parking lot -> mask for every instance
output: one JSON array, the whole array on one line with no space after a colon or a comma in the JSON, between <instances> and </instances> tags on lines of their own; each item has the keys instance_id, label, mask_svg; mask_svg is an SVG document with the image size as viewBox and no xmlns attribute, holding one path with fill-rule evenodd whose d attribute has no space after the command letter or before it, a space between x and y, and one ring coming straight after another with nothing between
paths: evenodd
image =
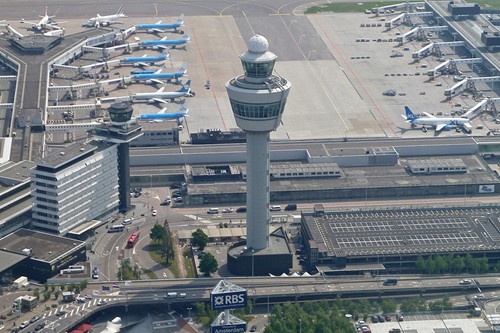
<instances>
[{"instance_id":1,"label":"parking lot","mask_svg":"<svg viewBox=\"0 0 500 333\"><path fill-rule=\"evenodd\" d=\"M347 255L355 255L401 253L410 253L414 251L421 253L437 251L441 251L445 248L455 251L461 251L480 248L489 249L493 247L500 236L496 226L497 217L499 213L498 208L484 209L442 209L393 211L379 212L358 212L330 213L326 215L322 222L325 233L323 237L328 248L332 250L341 248Z\"/></svg>"}]
</instances>

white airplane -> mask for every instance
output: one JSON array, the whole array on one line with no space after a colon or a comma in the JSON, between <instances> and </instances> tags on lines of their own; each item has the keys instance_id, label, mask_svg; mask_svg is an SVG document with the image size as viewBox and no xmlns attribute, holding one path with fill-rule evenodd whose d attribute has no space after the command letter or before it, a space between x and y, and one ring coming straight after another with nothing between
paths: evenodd
<instances>
[{"instance_id":1,"label":"white airplane","mask_svg":"<svg viewBox=\"0 0 500 333\"><path fill-rule=\"evenodd\" d=\"M172 92L165 92L163 91L165 87L160 88L156 92L152 93L137 93L132 96L133 101L146 101L151 104L154 103L161 103L166 104L168 103L167 99L171 99L169 100L172 101L176 98L187 97L193 96L191 94L191 90L190 86L191 80L188 80L184 86L180 89L176 91Z\"/></svg>"},{"instance_id":2,"label":"white airplane","mask_svg":"<svg viewBox=\"0 0 500 333\"><path fill-rule=\"evenodd\" d=\"M102 15L98 14L94 17L90 18L83 26L90 27L96 27L98 28L102 26L105 27L115 23L120 23L118 19L127 17L124 13L124 5L122 4L118 10L116 14L100 16Z\"/></svg>"},{"instance_id":3,"label":"white airplane","mask_svg":"<svg viewBox=\"0 0 500 333\"><path fill-rule=\"evenodd\" d=\"M449 130L455 127L459 127L469 132L471 127L470 123L470 119L466 118L442 117L436 117L426 112L423 113L427 116L425 117L421 117L417 116L412 112L408 106L405 106L405 111L406 115L401 115L405 120L413 126L418 125L426 125L433 126L436 132L443 130Z\"/></svg>"},{"instance_id":4,"label":"white airplane","mask_svg":"<svg viewBox=\"0 0 500 333\"><path fill-rule=\"evenodd\" d=\"M32 26L31 30L36 31L40 31L54 29L62 29L57 25L59 24L52 19L56 16L55 15L51 16L48 15L48 7L46 7L44 16L38 15L42 19L38 22L34 22L26 21L23 19L21 19L21 23L31 24ZM60 22L58 23L62 23L64 22Z\"/></svg>"}]
</instances>

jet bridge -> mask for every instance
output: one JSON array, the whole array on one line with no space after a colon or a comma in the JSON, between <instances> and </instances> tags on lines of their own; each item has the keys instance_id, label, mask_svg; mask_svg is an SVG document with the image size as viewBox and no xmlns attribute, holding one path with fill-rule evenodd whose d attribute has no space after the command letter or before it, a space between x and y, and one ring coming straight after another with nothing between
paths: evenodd
<instances>
[{"instance_id":1,"label":"jet bridge","mask_svg":"<svg viewBox=\"0 0 500 333\"><path fill-rule=\"evenodd\" d=\"M466 85L465 90L469 91L475 96L479 96L479 91L475 84L478 83L492 83L500 81L500 76L495 76L491 77L478 77L474 78L470 77L463 80L455 84L455 85L444 91L444 95L449 98L453 95L458 88L465 84ZM493 85L492 88L493 91Z\"/></svg>"},{"instance_id":2,"label":"jet bridge","mask_svg":"<svg viewBox=\"0 0 500 333\"><path fill-rule=\"evenodd\" d=\"M420 26L420 28L418 32L417 33L417 38L423 40L427 39L427 35L431 32L439 32L448 31L448 26L438 26L424 27Z\"/></svg>"},{"instance_id":3,"label":"jet bridge","mask_svg":"<svg viewBox=\"0 0 500 333\"><path fill-rule=\"evenodd\" d=\"M402 3L373 8L372 11L373 12L378 16L382 13L384 13L389 10L400 9L402 8L409 12L413 11L413 8L424 6L425 6L425 2L405 2L403 3Z\"/></svg>"},{"instance_id":4,"label":"jet bridge","mask_svg":"<svg viewBox=\"0 0 500 333\"><path fill-rule=\"evenodd\" d=\"M12 109L13 107L13 103L0 103L0 109Z\"/></svg>"},{"instance_id":5,"label":"jet bridge","mask_svg":"<svg viewBox=\"0 0 500 333\"><path fill-rule=\"evenodd\" d=\"M385 27L389 29L387 30L391 30L394 27L397 22L406 17L407 13L403 13L391 19L390 21L385 23Z\"/></svg>"},{"instance_id":6,"label":"jet bridge","mask_svg":"<svg viewBox=\"0 0 500 333\"><path fill-rule=\"evenodd\" d=\"M443 74L443 71L446 70L446 74L453 74L458 73L457 64L475 64L482 63L482 58L466 58L464 59L450 59L440 64L433 69L429 70L427 74L431 79L435 78L438 74Z\"/></svg>"},{"instance_id":7,"label":"jet bridge","mask_svg":"<svg viewBox=\"0 0 500 333\"><path fill-rule=\"evenodd\" d=\"M403 36L398 37L397 40L400 44L404 44L406 42L407 38L408 37L412 35L417 32L420 28L418 25L417 27L416 27L402 35Z\"/></svg>"},{"instance_id":8,"label":"jet bridge","mask_svg":"<svg viewBox=\"0 0 500 333\"><path fill-rule=\"evenodd\" d=\"M9 24L0 24L1 29L2 28L6 28L7 32L8 35L11 36L21 38L25 36L23 35L16 30Z\"/></svg>"},{"instance_id":9,"label":"jet bridge","mask_svg":"<svg viewBox=\"0 0 500 333\"><path fill-rule=\"evenodd\" d=\"M488 98L485 98L462 115L462 117L466 117L469 119L473 119L474 113L479 110L480 111L484 110L482 109L481 108L488 103Z\"/></svg>"},{"instance_id":10,"label":"jet bridge","mask_svg":"<svg viewBox=\"0 0 500 333\"><path fill-rule=\"evenodd\" d=\"M441 56L441 52L440 47L443 46L455 47L458 46L463 46L465 45L464 41L456 41L452 42L440 42L432 43L413 53L412 56L413 59L419 59L425 57L430 54L436 54L437 56Z\"/></svg>"},{"instance_id":11,"label":"jet bridge","mask_svg":"<svg viewBox=\"0 0 500 333\"><path fill-rule=\"evenodd\" d=\"M430 17L434 16L434 13L432 12L416 12L412 13L405 13L403 21L404 24L408 25L412 25L411 19L415 17Z\"/></svg>"}]
</instances>

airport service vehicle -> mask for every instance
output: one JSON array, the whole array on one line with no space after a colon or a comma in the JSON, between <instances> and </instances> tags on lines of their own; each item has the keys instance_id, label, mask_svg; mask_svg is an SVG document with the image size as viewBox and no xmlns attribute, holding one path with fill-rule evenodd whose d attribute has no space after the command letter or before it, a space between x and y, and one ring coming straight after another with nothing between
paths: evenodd
<instances>
[{"instance_id":1,"label":"airport service vehicle","mask_svg":"<svg viewBox=\"0 0 500 333\"><path fill-rule=\"evenodd\" d=\"M139 239L140 233L138 231L134 231L127 241L127 248L131 248L135 246L135 245Z\"/></svg>"}]
</instances>

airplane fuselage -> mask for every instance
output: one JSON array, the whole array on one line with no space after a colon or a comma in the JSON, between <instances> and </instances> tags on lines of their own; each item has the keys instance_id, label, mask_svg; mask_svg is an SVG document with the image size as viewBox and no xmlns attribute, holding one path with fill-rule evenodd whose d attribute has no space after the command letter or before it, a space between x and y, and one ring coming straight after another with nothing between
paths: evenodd
<instances>
[{"instance_id":1,"label":"airplane fuselage","mask_svg":"<svg viewBox=\"0 0 500 333\"><path fill-rule=\"evenodd\" d=\"M140 24L136 25L136 28L139 30L159 29L163 30L164 29L176 29L182 26L182 24L176 23L169 23L163 24L159 23L161 24Z\"/></svg>"},{"instance_id":2,"label":"airplane fuselage","mask_svg":"<svg viewBox=\"0 0 500 333\"><path fill-rule=\"evenodd\" d=\"M167 73L163 73L143 74L134 74L133 77L134 79L139 81L155 79L159 80L164 79L173 79L183 77L185 74L184 70L183 72Z\"/></svg>"},{"instance_id":3,"label":"airplane fuselage","mask_svg":"<svg viewBox=\"0 0 500 333\"><path fill-rule=\"evenodd\" d=\"M416 125L426 125L436 127L444 123L448 126L453 127L460 126L464 124L469 122L469 119L463 118L459 118L447 117L445 118L418 118L411 121L410 122L411 124Z\"/></svg>"},{"instance_id":4,"label":"airplane fuselage","mask_svg":"<svg viewBox=\"0 0 500 333\"><path fill-rule=\"evenodd\" d=\"M166 60L168 58L165 56L153 56L149 57L128 57L120 60L121 63L140 63L138 62L152 63Z\"/></svg>"},{"instance_id":5,"label":"airplane fuselage","mask_svg":"<svg viewBox=\"0 0 500 333\"><path fill-rule=\"evenodd\" d=\"M167 40L146 40L139 43L139 46L143 47L163 45L182 45L188 43L189 39L187 38L182 38L184 39L171 40L165 39Z\"/></svg>"},{"instance_id":6,"label":"airplane fuselage","mask_svg":"<svg viewBox=\"0 0 500 333\"><path fill-rule=\"evenodd\" d=\"M140 120L159 120L178 119L183 117L187 115L186 111L181 113L174 113L154 114L144 114L139 117Z\"/></svg>"},{"instance_id":7,"label":"airplane fuselage","mask_svg":"<svg viewBox=\"0 0 500 333\"><path fill-rule=\"evenodd\" d=\"M178 92L168 92L146 93L137 93L133 96L133 100L147 100L147 101L155 99L164 99L162 100L178 98L186 96L190 92L180 92L176 91Z\"/></svg>"}]
</instances>

